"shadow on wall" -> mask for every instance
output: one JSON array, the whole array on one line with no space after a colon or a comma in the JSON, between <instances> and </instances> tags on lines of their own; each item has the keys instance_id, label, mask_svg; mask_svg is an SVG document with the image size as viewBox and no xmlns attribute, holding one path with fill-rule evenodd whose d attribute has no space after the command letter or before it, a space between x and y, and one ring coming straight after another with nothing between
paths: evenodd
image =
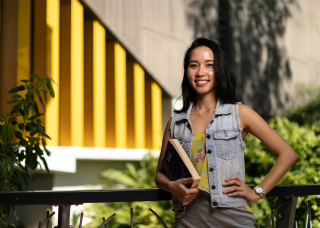
<instances>
[{"instance_id":1,"label":"shadow on wall","mask_svg":"<svg viewBox=\"0 0 320 228\"><path fill-rule=\"evenodd\" d=\"M225 51L237 78L237 94L241 101L252 107L261 115L266 118L277 114L281 114L284 109L293 104L294 87L291 78L292 75L284 41L284 37L287 21L291 16L290 7L299 7L296 0L265 1L245 0L190 0L187 4L187 11L188 25L193 28L194 38L203 36L217 41Z\"/></svg>"}]
</instances>

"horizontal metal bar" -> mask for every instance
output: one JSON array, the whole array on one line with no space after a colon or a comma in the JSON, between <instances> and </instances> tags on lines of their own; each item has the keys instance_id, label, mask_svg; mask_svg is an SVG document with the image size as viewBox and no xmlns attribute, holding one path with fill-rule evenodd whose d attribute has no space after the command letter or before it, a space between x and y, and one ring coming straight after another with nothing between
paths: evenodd
<instances>
[{"instance_id":1,"label":"horizontal metal bar","mask_svg":"<svg viewBox=\"0 0 320 228\"><path fill-rule=\"evenodd\" d=\"M10 192L0 193L0 205L35 205L48 204L52 205L69 204L95 203L118 202L148 201L171 200L171 193L158 189L118 189L116 190L92 190L70 191L32 191ZM266 195L270 197L279 196L297 196L316 195L320 195L320 185L288 185L284 186L276 186Z\"/></svg>"},{"instance_id":2,"label":"horizontal metal bar","mask_svg":"<svg viewBox=\"0 0 320 228\"><path fill-rule=\"evenodd\" d=\"M316 195L320 195L320 185L278 185L280 186L275 186L266 196L270 197L287 196L299 196Z\"/></svg>"},{"instance_id":3,"label":"horizontal metal bar","mask_svg":"<svg viewBox=\"0 0 320 228\"><path fill-rule=\"evenodd\" d=\"M170 193L159 189L123 189L119 190L94 190L72 191L30 191L12 192L0 193L0 205L36 205L47 204L51 205L70 204L94 203L115 202L122 202L145 201L153 201L170 200L172 196Z\"/></svg>"}]
</instances>

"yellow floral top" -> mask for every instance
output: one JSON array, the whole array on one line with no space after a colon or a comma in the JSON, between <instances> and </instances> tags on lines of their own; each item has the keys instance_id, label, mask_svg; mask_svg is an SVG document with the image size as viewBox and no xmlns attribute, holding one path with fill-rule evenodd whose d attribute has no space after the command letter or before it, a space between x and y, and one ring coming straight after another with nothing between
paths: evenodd
<instances>
[{"instance_id":1,"label":"yellow floral top","mask_svg":"<svg viewBox=\"0 0 320 228\"><path fill-rule=\"evenodd\" d=\"M191 161L201 178L201 179L198 185L198 188L207 192L210 193L209 189L208 174L208 164L205 145L205 131L203 132L194 133L194 135L193 140L191 146Z\"/></svg>"},{"instance_id":2,"label":"yellow floral top","mask_svg":"<svg viewBox=\"0 0 320 228\"><path fill-rule=\"evenodd\" d=\"M206 151L205 144L205 131L203 132L194 133L194 135L193 140L191 146L191 161L201 178L200 183L199 181L198 187L199 189L207 192L210 193L209 187L208 170L208 164ZM254 213L253 209L249 206L245 206L246 210L252 213Z\"/></svg>"}]
</instances>

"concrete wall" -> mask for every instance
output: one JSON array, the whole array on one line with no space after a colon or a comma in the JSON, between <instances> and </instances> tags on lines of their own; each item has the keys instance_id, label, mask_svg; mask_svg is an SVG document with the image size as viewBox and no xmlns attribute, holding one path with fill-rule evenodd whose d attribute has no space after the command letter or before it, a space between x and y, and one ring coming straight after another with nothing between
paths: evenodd
<instances>
[{"instance_id":1,"label":"concrete wall","mask_svg":"<svg viewBox=\"0 0 320 228\"><path fill-rule=\"evenodd\" d=\"M314 0L307 1L299 0L296 6L291 6L291 10L292 16L287 23L285 37L285 42L289 58L292 75L292 80L294 84L302 83L311 86L320 86L320 46L319 39L320 41L320 16L319 11L320 5L320 1Z\"/></svg>"},{"instance_id":2,"label":"concrete wall","mask_svg":"<svg viewBox=\"0 0 320 228\"><path fill-rule=\"evenodd\" d=\"M188 27L187 22L186 6L184 1L180 0L152 0L144 1L92 0L82 0L92 11L99 15L100 19L110 31L140 63L143 67L160 85L170 96L175 97L179 96L180 90L180 82L182 78L182 65L183 55L186 49L193 39L192 34L192 30Z\"/></svg>"},{"instance_id":3,"label":"concrete wall","mask_svg":"<svg viewBox=\"0 0 320 228\"><path fill-rule=\"evenodd\" d=\"M285 109L300 102L299 86L302 84L308 87L320 87L319 75L320 63L319 53L317 51L320 47L317 41L320 37L320 18L317 12L318 1L305 1L301 0L291 1L262 1L240 0L238 1L229 1L228 5L223 7L229 8L230 15L228 23L230 35L226 38L228 47L227 54L235 71L237 78L237 93L241 100L253 108L260 114L266 117L277 115L281 115ZM225 42L220 39L220 42Z\"/></svg>"},{"instance_id":4,"label":"concrete wall","mask_svg":"<svg viewBox=\"0 0 320 228\"><path fill-rule=\"evenodd\" d=\"M74 188L86 185L89 189L93 186L99 186L101 188L111 182L106 179L101 177L101 172L107 169L114 168L112 169L123 170L125 169L125 161L110 161L88 160L77 160L77 169L75 173L55 173L53 180L53 186L55 190L62 190L65 186ZM132 163L137 164L137 162L129 161Z\"/></svg>"},{"instance_id":5,"label":"concrete wall","mask_svg":"<svg viewBox=\"0 0 320 228\"><path fill-rule=\"evenodd\" d=\"M320 37L320 18L317 12L320 2L315 0L305 1L301 0L291 1L264 1L242 0L233 1L203 0L173 0L129 1L81 0L97 14L106 26L126 47L148 72L165 90L172 98L180 95L180 84L182 76L182 61L185 50L194 38L202 36L218 41L225 50L237 76L237 94L242 101L253 108L260 114L266 117L280 114L288 107L300 101L297 85L302 84L313 87L320 86L320 82L318 78L320 71L319 41Z\"/></svg>"}]
</instances>

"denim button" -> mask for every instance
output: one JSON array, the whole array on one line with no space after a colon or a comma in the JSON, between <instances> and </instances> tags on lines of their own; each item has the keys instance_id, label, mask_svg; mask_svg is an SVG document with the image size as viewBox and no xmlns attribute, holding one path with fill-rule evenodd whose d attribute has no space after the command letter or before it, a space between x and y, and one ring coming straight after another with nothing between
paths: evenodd
<instances>
[{"instance_id":1,"label":"denim button","mask_svg":"<svg viewBox=\"0 0 320 228\"><path fill-rule=\"evenodd\" d=\"M210 153L213 151L209 150L207 152L208 154L212 154Z\"/></svg>"},{"instance_id":2,"label":"denim button","mask_svg":"<svg viewBox=\"0 0 320 228\"><path fill-rule=\"evenodd\" d=\"M215 189L216 187L214 185L210 188Z\"/></svg>"},{"instance_id":3,"label":"denim button","mask_svg":"<svg viewBox=\"0 0 320 228\"><path fill-rule=\"evenodd\" d=\"M207 135L207 139L210 139L210 135Z\"/></svg>"},{"instance_id":4,"label":"denim button","mask_svg":"<svg viewBox=\"0 0 320 228\"><path fill-rule=\"evenodd\" d=\"M211 120L210 122L212 125L213 121L213 120Z\"/></svg>"},{"instance_id":5,"label":"denim button","mask_svg":"<svg viewBox=\"0 0 320 228\"><path fill-rule=\"evenodd\" d=\"M211 172L213 172L214 168L211 167L209 170Z\"/></svg>"}]
</instances>

